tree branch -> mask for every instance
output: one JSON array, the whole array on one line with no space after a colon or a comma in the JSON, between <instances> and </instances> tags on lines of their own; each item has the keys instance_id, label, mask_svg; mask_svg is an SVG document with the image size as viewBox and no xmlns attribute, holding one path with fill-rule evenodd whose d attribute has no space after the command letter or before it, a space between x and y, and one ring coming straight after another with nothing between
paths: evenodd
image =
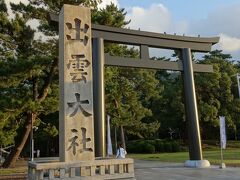
<instances>
[{"instance_id":1,"label":"tree branch","mask_svg":"<svg viewBox=\"0 0 240 180\"><path fill-rule=\"evenodd\" d=\"M55 71L58 65L58 58L55 58L51 66L51 68L48 76L47 76L43 86L40 92L38 97L38 101L41 102L45 99L48 93L48 91L53 79Z\"/></svg>"},{"instance_id":2,"label":"tree branch","mask_svg":"<svg viewBox=\"0 0 240 180\"><path fill-rule=\"evenodd\" d=\"M33 77L35 78L32 78L33 88L33 100L37 100L38 92L38 86L37 81L37 77Z\"/></svg>"}]
</instances>

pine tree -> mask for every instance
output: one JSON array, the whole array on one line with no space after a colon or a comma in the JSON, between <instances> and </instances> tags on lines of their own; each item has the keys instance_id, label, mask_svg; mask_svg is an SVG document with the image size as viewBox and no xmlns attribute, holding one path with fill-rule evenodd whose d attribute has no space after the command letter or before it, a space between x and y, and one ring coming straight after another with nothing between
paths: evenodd
<instances>
[{"instance_id":1,"label":"pine tree","mask_svg":"<svg viewBox=\"0 0 240 180\"><path fill-rule=\"evenodd\" d=\"M8 23L1 23L1 30L5 30L2 34L8 38L5 42L12 42L7 46L2 47L8 48L12 54L8 56L4 54L1 60L1 65L6 68L1 69L1 92L5 97L1 101L5 102L1 108L1 116L7 119L8 124L14 124L15 126L11 128L13 133L12 137L15 136L15 148L8 157L2 167L13 167L25 144L31 130L32 122L36 125L40 122L40 115L55 112L58 108L58 74L57 70L58 58L58 53L57 46L58 38L56 38L58 31L57 27L49 23L49 11L58 14L64 3L77 5L82 4L93 7L92 21L111 26L121 27L128 23L124 21L125 14L123 9L118 10L117 6L112 5L108 6L106 10L103 9L99 11L96 9L97 1L93 0L66 1L43 0L45 1L30 0L28 5L21 4L11 4L12 9L16 12L16 16L14 20L10 20L6 17L1 19ZM143 108L140 102L139 94L133 93L134 94L131 106L133 109L134 116L132 124L134 124L134 121L139 122L142 117L150 111ZM34 39L35 31L25 24L29 21L34 19L39 20L40 24L38 28L45 36L48 36L48 40ZM121 118L130 120L127 104L122 103L118 110L121 114ZM130 97L130 93L126 93L123 97ZM8 128L5 124L1 129ZM126 87L132 86L127 82ZM135 109L139 108L138 113ZM126 50L119 50L123 52Z\"/></svg>"},{"instance_id":2,"label":"pine tree","mask_svg":"<svg viewBox=\"0 0 240 180\"><path fill-rule=\"evenodd\" d=\"M200 112L200 117L201 129L204 138L214 138L218 137L219 116L226 116L226 125L228 129L229 137L233 137L235 136L238 119L237 114L238 109L239 105L239 100L235 99L237 96L237 88L236 75L238 70L231 60L230 62L231 56L230 54L223 54L221 50L217 50L210 52L210 55L204 56L204 60L198 62L200 63L213 64L214 69L214 73L202 73L196 74L196 88ZM217 131L213 131L214 128Z\"/></svg>"},{"instance_id":3,"label":"pine tree","mask_svg":"<svg viewBox=\"0 0 240 180\"><path fill-rule=\"evenodd\" d=\"M4 48L1 52L2 57L0 62L3 68L1 68L0 73L1 74L0 78L1 98L3 95L1 110L1 116L8 122L1 128L5 129L8 128L8 124L13 124L10 130L17 132L15 139L15 146L6 160L3 165L3 167L14 167L17 160L29 136L31 130L32 124L38 121L38 116L41 114L57 111L58 105L57 89L55 89L58 85L51 84L54 78L57 80L56 71L58 63L56 40L52 39L48 41L34 40L35 31L31 27L27 25L28 18L23 15L16 13L14 20L9 20L7 17L4 19L5 23L1 23L1 28L3 36L9 38L4 41ZM12 57L5 53L7 48L7 52L12 52ZM21 3L19 6L24 7ZM10 44L5 44L5 41ZM14 4L13 7L17 8Z\"/></svg>"}]
</instances>

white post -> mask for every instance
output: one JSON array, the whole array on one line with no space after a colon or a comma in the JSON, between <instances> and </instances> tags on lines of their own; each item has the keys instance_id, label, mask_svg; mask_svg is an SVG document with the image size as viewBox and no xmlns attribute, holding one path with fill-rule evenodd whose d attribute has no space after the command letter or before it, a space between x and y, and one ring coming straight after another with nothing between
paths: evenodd
<instances>
[{"instance_id":1,"label":"white post","mask_svg":"<svg viewBox=\"0 0 240 180\"><path fill-rule=\"evenodd\" d=\"M220 167L221 169L226 168L226 166L224 162L223 161L223 149L227 148L226 147L226 138L225 123L225 118L224 116L220 116L219 118L220 122L220 140L221 156L221 162Z\"/></svg>"},{"instance_id":2,"label":"white post","mask_svg":"<svg viewBox=\"0 0 240 180\"><path fill-rule=\"evenodd\" d=\"M220 144L221 156L221 164L223 164L223 158L222 145L222 140Z\"/></svg>"},{"instance_id":3,"label":"white post","mask_svg":"<svg viewBox=\"0 0 240 180\"><path fill-rule=\"evenodd\" d=\"M222 140L220 144L221 148L220 146L221 150L221 161L220 168L222 169L226 168L225 162L224 164L223 161L223 147L222 149L223 145L223 144Z\"/></svg>"}]
</instances>

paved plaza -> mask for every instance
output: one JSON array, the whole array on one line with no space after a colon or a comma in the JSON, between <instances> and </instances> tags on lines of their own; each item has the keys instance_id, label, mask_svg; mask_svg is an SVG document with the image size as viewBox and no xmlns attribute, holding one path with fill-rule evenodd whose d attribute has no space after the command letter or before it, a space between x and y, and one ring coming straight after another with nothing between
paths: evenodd
<instances>
[{"instance_id":1,"label":"paved plaza","mask_svg":"<svg viewBox=\"0 0 240 180\"><path fill-rule=\"evenodd\" d=\"M238 168L228 167L224 169L220 169L219 166L212 166L209 168L202 168L204 169L196 168L187 168L182 165L184 164L178 163L166 163L154 161L135 160L135 176L137 180L191 180L197 180L201 179L206 180L240 180L240 168Z\"/></svg>"}]
</instances>

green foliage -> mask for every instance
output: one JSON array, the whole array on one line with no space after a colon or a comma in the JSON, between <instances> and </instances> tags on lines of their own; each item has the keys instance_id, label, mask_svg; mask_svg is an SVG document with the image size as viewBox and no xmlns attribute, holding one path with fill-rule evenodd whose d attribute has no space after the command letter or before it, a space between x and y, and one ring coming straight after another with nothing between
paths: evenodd
<instances>
[{"instance_id":1,"label":"green foliage","mask_svg":"<svg viewBox=\"0 0 240 180\"><path fill-rule=\"evenodd\" d=\"M7 7L4 0L1 0L0 3L0 12L8 13L7 12Z\"/></svg>"},{"instance_id":2,"label":"green foliage","mask_svg":"<svg viewBox=\"0 0 240 180\"><path fill-rule=\"evenodd\" d=\"M236 75L239 70L236 67L233 62L230 61L231 56L228 54L222 54L222 52L217 50L210 52L210 55L206 55L203 60L198 63L207 64L213 64L214 69L214 73L201 73L195 75L196 85L196 92L198 100L199 108L200 112L199 114L202 134L204 139L214 138L219 137L219 116L226 116L226 122L228 138L236 138L236 130L239 120L238 115L232 110L234 109L236 110L239 105L239 100L234 98L238 97L237 96L237 92L232 90L237 89Z\"/></svg>"},{"instance_id":3,"label":"green foliage","mask_svg":"<svg viewBox=\"0 0 240 180\"><path fill-rule=\"evenodd\" d=\"M155 133L159 126L159 122L144 122L142 121L144 117L152 115L151 110L145 107L144 106L144 100L149 98L154 94L146 94L148 87L147 86L152 86L152 91L154 91L156 85L156 81L152 78L155 75L151 71L135 69L115 68L106 68L105 78L106 82L105 84L106 100L106 105L107 113L111 115L112 119L112 124L115 126L124 126L127 131L127 133L136 135L140 134L145 137L147 137ZM141 83L145 78L145 80L149 79L149 84Z\"/></svg>"},{"instance_id":4,"label":"green foliage","mask_svg":"<svg viewBox=\"0 0 240 180\"><path fill-rule=\"evenodd\" d=\"M157 81L155 78L155 71L142 69L130 68L108 67L105 70L105 82L106 104L106 109L107 113L111 116L112 120L112 125L117 127L124 126L127 134L129 134L141 137L146 137L153 136L160 127L160 123L146 118L152 116L152 112L148 106L148 101L158 95L159 91L157 89ZM107 44L105 48L105 52L115 56L128 57L134 58L139 57L139 51L133 48L129 48L126 46L114 44Z\"/></svg>"},{"instance_id":5,"label":"green foliage","mask_svg":"<svg viewBox=\"0 0 240 180\"><path fill-rule=\"evenodd\" d=\"M106 7L106 8L98 10L96 9L95 8L92 12L92 22L97 24L109 26L115 27L119 27L119 28L123 27L129 23L131 21L125 21L125 17L126 13L124 9L118 9L118 7L116 5L112 4Z\"/></svg>"},{"instance_id":6,"label":"green foliage","mask_svg":"<svg viewBox=\"0 0 240 180\"><path fill-rule=\"evenodd\" d=\"M25 130L28 114L32 113L36 114L37 121L39 120L37 116L58 111L58 75L56 71L54 71L54 64L58 55L57 48L57 40L53 38L48 40L43 41L40 39L34 39L35 31L27 24L29 19L21 8L25 9L26 5L20 3L19 5L12 4L12 7L15 13L15 17L11 20L4 11L0 11L0 44L0 66L5 68L0 68L0 97L1 95L0 104L0 116L1 120L0 123L1 145L15 144L21 142L21 137ZM31 3L28 5L28 13L34 9L29 8ZM50 84L52 80L52 86Z\"/></svg>"},{"instance_id":7,"label":"green foliage","mask_svg":"<svg viewBox=\"0 0 240 180\"><path fill-rule=\"evenodd\" d=\"M155 146L151 144L146 143L145 145L144 143L144 148L143 149L145 153L150 153L151 154L155 153Z\"/></svg>"},{"instance_id":8,"label":"green foliage","mask_svg":"<svg viewBox=\"0 0 240 180\"><path fill-rule=\"evenodd\" d=\"M204 59L200 61L196 60L196 63L205 64L212 64L214 69L214 73L195 73L195 79L197 103L198 105L201 134L203 139L214 139L219 138L219 116L226 116L227 134L229 139L236 139L240 134L236 134L239 127L239 103L236 78L236 75L239 71L239 67L234 62L230 60L231 56L228 54L223 54L220 50L216 50L205 56ZM187 133L184 103L183 89L182 85L183 85L181 73L176 72L158 71L156 74L156 78L163 89L161 95L153 101L149 107L152 111L153 115L151 119L153 118L161 124L161 128L159 130L159 137L162 138L170 137L170 128L173 133L173 138L187 139ZM155 58L155 60L169 60L165 58Z\"/></svg>"},{"instance_id":9,"label":"green foliage","mask_svg":"<svg viewBox=\"0 0 240 180\"><path fill-rule=\"evenodd\" d=\"M27 20L36 19L40 21L40 24L38 28L44 35L49 36L54 36L58 34L58 26L49 23L49 12L57 14L59 14L59 13L61 9L64 4L78 5L82 5L93 8L93 12L97 7L97 3L101 1L102 0L57 0L59 1L53 0L45 0L41 1L37 0L31 0L29 4L27 5L24 4L20 2L19 4L15 4L11 3L11 6L14 11L22 13L24 18Z\"/></svg>"},{"instance_id":10,"label":"green foliage","mask_svg":"<svg viewBox=\"0 0 240 180\"><path fill-rule=\"evenodd\" d=\"M1 12L1 39L4 44L0 49L1 57L0 64L4 67L0 71L0 82L1 94L4 98L0 100L1 102L1 114L6 121L1 127L2 136L6 134L4 130L9 126L9 122L14 121L15 127L9 127L13 133L8 143L12 143L15 134L19 142L24 128L27 121L27 114L32 113L36 113L36 119L35 126L39 126L39 130L34 135L46 140L47 136L56 136L57 132L56 126L51 123L45 122L43 123L42 119L43 115L48 115L58 110L58 72L53 70L58 61L58 39L56 36L58 33L58 28L53 24L49 24L49 11L58 14L63 4L70 4L77 5L82 4L92 7L92 21L95 23L117 27L122 27L129 23L125 19L126 12L122 9L119 9L113 4L104 9L99 10L96 8L97 0L84 0L72 1L66 0L62 1L46 0L42 1L32 0L26 5L22 3L10 5L15 14L15 18L11 21L5 12ZM146 137L154 134L159 127L159 123L152 121L142 121L144 117L151 116L151 110L145 107L147 100L158 94L156 88L155 72L151 71L136 69L127 70L122 68L106 68L106 107L108 112L112 115L115 126L125 126L128 134L135 134L139 133ZM106 51L111 54L128 56L129 57L136 57L140 53L133 48L110 44L106 46ZM36 19L40 24L37 30L48 36L48 40L38 39L34 38L36 32L26 25L28 21Z\"/></svg>"},{"instance_id":11,"label":"green foliage","mask_svg":"<svg viewBox=\"0 0 240 180\"><path fill-rule=\"evenodd\" d=\"M159 134L161 138L169 138L168 134L170 129L174 130L175 135L174 133L175 138L178 138L185 137L186 131L185 109L184 105L183 94L183 83L181 75L181 73L177 72L170 72L162 71L158 70L156 74L156 79L157 79L162 92L160 97L154 99L150 107L152 110L154 118L161 124L161 128L159 130Z\"/></svg>"},{"instance_id":12,"label":"green foliage","mask_svg":"<svg viewBox=\"0 0 240 180\"><path fill-rule=\"evenodd\" d=\"M181 148L180 149L180 145L177 141L165 140L158 139L154 140L144 140L132 141L128 142L127 147L127 151L130 153L148 153L152 154L156 152L179 152Z\"/></svg>"},{"instance_id":13,"label":"green foliage","mask_svg":"<svg viewBox=\"0 0 240 180\"><path fill-rule=\"evenodd\" d=\"M149 143L142 141L138 141L140 142L137 142L130 144L127 145L127 151L130 153L151 153L149 154L155 153L155 146Z\"/></svg>"}]
</instances>

